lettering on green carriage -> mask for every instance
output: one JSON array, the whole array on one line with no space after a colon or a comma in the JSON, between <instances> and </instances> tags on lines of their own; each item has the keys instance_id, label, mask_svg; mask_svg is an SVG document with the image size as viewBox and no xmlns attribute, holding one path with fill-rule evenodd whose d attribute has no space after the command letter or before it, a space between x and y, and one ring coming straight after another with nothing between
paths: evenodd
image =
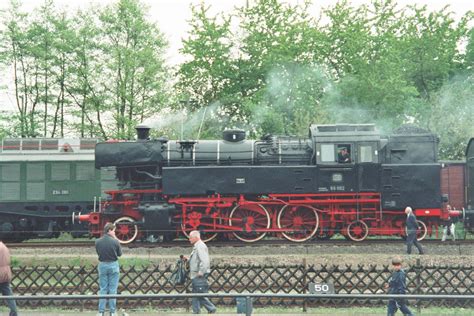
<instances>
[{"instance_id":1,"label":"lettering on green carriage","mask_svg":"<svg viewBox=\"0 0 474 316\"><path fill-rule=\"evenodd\" d=\"M52 195L69 195L69 190L52 190Z\"/></svg>"}]
</instances>

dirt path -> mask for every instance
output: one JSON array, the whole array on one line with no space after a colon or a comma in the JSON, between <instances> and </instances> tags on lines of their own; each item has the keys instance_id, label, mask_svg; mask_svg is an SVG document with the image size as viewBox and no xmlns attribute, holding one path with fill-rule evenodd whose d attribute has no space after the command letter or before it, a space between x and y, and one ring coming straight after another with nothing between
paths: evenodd
<instances>
[{"instance_id":1,"label":"dirt path","mask_svg":"<svg viewBox=\"0 0 474 316\"><path fill-rule=\"evenodd\" d=\"M398 244L357 245L339 246L319 244L308 245L275 246L253 247L213 247L209 244L209 250L214 264L226 263L241 264L298 264L306 260L307 264L324 265L386 265L390 263L392 257L399 256L408 264L414 264L418 258L423 265L471 265L474 260L474 244L462 244L448 243L440 245L424 244L427 255L406 255L404 243ZM23 264L30 264L36 262L65 262L97 263L97 256L93 247L89 248L58 248L44 249L20 248L11 250L13 258ZM153 264L165 264L174 263L178 258L180 254L188 255L192 248L188 247L164 248L123 248L123 258L128 261L146 261Z\"/></svg>"}]
</instances>

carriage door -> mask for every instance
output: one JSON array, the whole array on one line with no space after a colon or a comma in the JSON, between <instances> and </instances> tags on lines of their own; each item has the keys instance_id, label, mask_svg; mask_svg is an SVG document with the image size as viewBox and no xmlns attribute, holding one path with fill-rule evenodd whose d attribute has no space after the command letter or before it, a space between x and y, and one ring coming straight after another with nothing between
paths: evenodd
<instances>
[{"instance_id":1,"label":"carriage door","mask_svg":"<svg viewBox=\"0 0 474 316\"><path fill-rule=\"evenodd\" d=\"M377 143L371 142L357 143L357 162L358 192L379 192L380 184L380 175L381 165L378 160L378 156Z\"/></svg>"}]
</instances>

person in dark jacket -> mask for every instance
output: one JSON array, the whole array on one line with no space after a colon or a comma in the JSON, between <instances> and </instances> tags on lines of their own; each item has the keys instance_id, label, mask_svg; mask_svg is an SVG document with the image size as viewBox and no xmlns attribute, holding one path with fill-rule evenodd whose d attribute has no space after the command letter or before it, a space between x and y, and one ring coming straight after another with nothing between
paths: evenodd
<instances>
[{"instance_id":1,"label":"person in dark jacket","mask_svg":"<svg viewBox=\"0 0 474 316\"><path fill-rule=\"evenodd\" d=\"M398 258L393 258L392 263L393 269L394 271L389 280L388 287L388 294L406 294L406 276L405 272L401 267L402 261ZM390 299L388 303L387 309L387 316L394 316L398 309L405 315L413 316L406 304L406 299Z\"/></svg>"},{"instance_id":2,"label":"person in dark jacket","mask_svg":"<svg viewBox=\"0 0 474 316\"><path fill-rule=\"evenodd\" d=\"M0 290L2 295L9 296L13 295L10 283L12 278L12 274L10 266L10 254L9 250L4 243L0 240ZM8 299L7 304L10 310L9 316L17 316L18 314L16 303L14 299Z\"/></svg>"},{"instance_id":3,"label":"person in dark jacket","mask_svg":"<svg viewBox=\"0 0 474 316\"><path fill-rule=\"evenodd\" d=\"M104 235L95 242L96 251L98 255L99 263L98 267L99 277L99 288L100 286L99 294L117 294L117 291L119 279L119 268L118 259L122 254L121 246L118 240L115 236L115 225L112 223L107 223L104 227ZM99 305L98 307L99 311L98 316L104 316L107 299L99 299ZM116 299L109 299L110 316L116 316Z\"/></svg>"},{"instance_id":4,"label":"person in dark jacket","mask_svg":"<svg viewBox=\"0 0 474 316\"><path fill-rule=\"evenodd\" d=\"M419 254L423 254L424 252L422 247L420 243L418 242L417 237L417 231L419 228L416 217L413 212L411 207L406 207L405 212L407 216L406 223L407 237L406 241L407 245L407 254L411 254L412 245L415 245L419 252Z\"/></svg>"},{"instance_id":5,"label":"person in dark jacket","mask_svg":"<svg viewBox=\"0 0 474 316\"><path fill-rule=\"evenodd\" d=\"M350 163L351 161L350 155L347 149L347 148L343 147L345 148L341 148L340 152L338 154L338 162L341 163Z\"/></svg>"}]
</instances>

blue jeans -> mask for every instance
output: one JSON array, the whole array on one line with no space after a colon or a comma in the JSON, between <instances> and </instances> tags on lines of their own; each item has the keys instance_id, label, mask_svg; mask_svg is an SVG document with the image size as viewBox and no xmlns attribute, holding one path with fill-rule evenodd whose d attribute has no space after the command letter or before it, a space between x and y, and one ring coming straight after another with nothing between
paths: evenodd
<instances>
[{"instance_id":1,"label":"blue jeans","mask_svg":"<svg viewBox=\"0 0 474 316\"><path fill-rule=\"evenodd\" d=\"M402 315L414 316L408 308L404 300L398 300L390 299L388 303L388 305L387 316L394 316L398 309L404 314Z\"/></svg>"},{"instance_id":2,"label":"blue jeans","mask_svg":"<svg viewBox=\"0 0 474 316\"><path fill-rule=\"evenodd\" d=\"M4 283L0 283L0 290L2 295L7 296L12 296L13 294L11 287L9 282L2 282ZM8 308L9 306L10 311L9 315L12 316L17 316L17 312L18 313L15 300L11 299L8 299L7 302Z\"/></svg>"},{"instance_id":3,"label":"blue jeans","mask_svg":"<svg viewBox=\"0 0 474 316\"><path fill-rule=\"evenodd\" d=\"M209 312L215 312L216 308L214 304L206 297L192 297L192 306L193 314L200 314L200 307L202 306ZM192 281L192 293L207 293L209 288L208 282L207 281L207 277L196 277L190 281Z\"/></svg>"},{"instance_id":4,"label":"blue jeans","mask_svg":"<svg viewBox=\"0 0 474 316\"><path fill-rule=\"evenodd\" d=\"M99 285L100 287L99 294L117 294L117 291L119 279L119 265L117 260L113 262L100 262L98 266L99 278ZM106 303L107 299L99 299L99 304L98 308L100 313L105 312ZM110 313L115 312L116 308L116 299L108 299L109 303Z\"/></svg>"}]
</instances>

